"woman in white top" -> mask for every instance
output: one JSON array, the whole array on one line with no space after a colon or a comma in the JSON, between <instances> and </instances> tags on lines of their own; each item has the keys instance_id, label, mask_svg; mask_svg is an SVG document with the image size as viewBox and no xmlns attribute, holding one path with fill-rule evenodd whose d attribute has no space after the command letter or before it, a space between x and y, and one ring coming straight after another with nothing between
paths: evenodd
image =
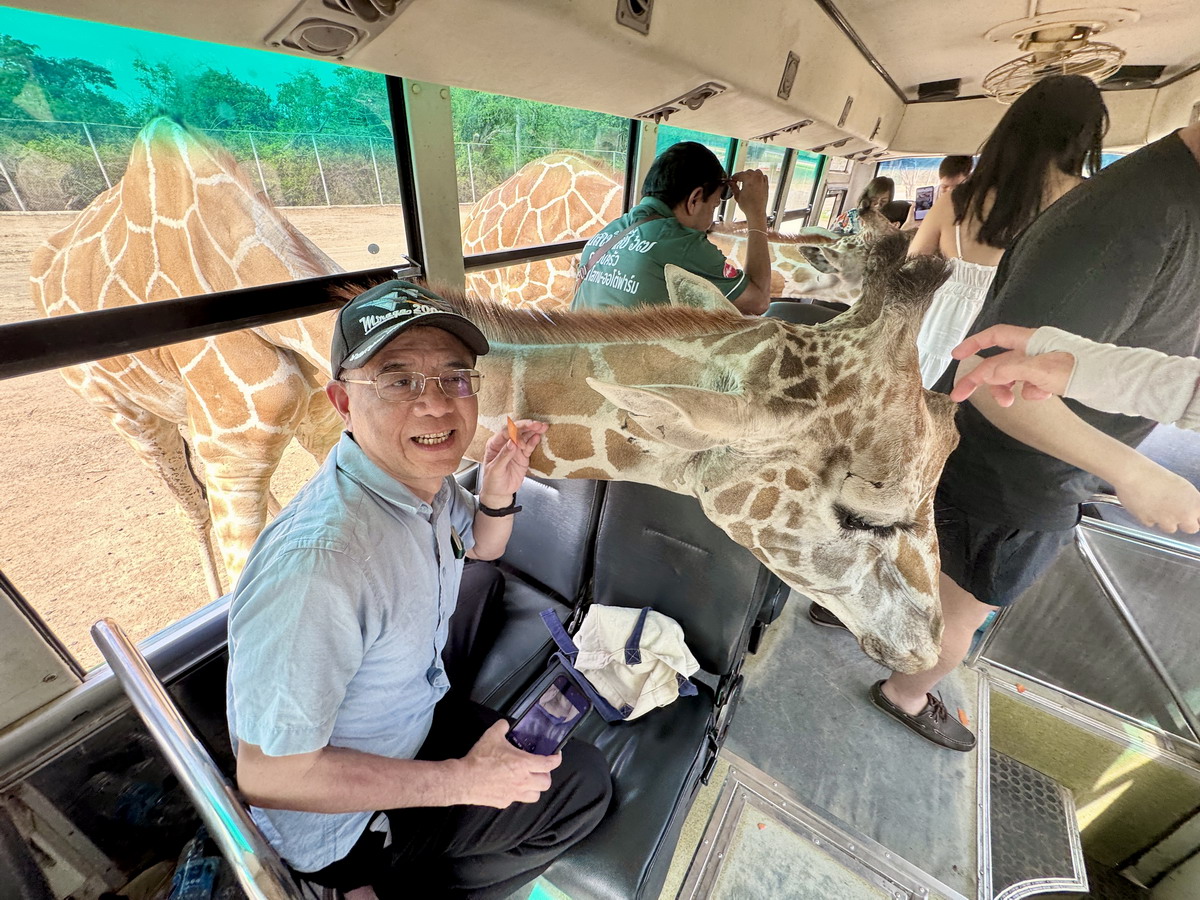
<instances>
[{"instance_id":1,"label":"woman in white top","mask_svg":"<svg viewBox=\"0 0 1200 900\"><path fill-rule=\"evenodd\" d=\"M944 255L953 266L947 283L936 293L917 338L923 384L930 389L952 361L951 350L965 337L980 311L1003 252L1038 214L1083 180L1083 170L1097 171L1101 164L1101 143L1108 126L1108 114L1096 84L1081 76L1053 76L1036 83L1015 101L982 147L977 167L962 184L938 197L913 239L909 255Z\"/></svg>"}]
</instances>

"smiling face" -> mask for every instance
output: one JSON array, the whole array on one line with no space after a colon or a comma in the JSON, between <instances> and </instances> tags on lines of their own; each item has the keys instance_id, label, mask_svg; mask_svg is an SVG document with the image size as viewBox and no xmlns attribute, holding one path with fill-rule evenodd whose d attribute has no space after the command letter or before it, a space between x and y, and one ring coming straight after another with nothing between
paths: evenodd
<instances>
[{"instance_id":1,"label":"smiling face","mask_svg":"<svg viewBox=\"0 0 1200 900\"><path fill-rule=\"evenodd\" d=\"M420 399L406 402L381 401L373 385L333 381L327 388L328 396L359 446L375 464L425 500L432 499L445 477L455 472L474 435L478 418L477 396L458 399L448 397L433 380L429 380ZM388 371L420 372L432 377L451 370L473 368L475 355L456 337L435 327L417 327L404 330L358 369L342 371L343 378L368 380Z\"/></svg>"}]
</instances>

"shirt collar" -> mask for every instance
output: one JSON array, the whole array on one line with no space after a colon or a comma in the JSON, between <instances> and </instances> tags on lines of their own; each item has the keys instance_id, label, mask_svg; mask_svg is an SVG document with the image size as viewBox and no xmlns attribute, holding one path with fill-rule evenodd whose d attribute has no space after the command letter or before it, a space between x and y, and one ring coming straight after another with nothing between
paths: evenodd
<instances>
[{"instance_id":1,"label":"shirt collar","mask_svg":"<svg viewBox=\"0 0 1200 900\"><path fill-rule=\"evenodd\" d=\"M428 516L443 502L447 487L445 479L435 496L432 505L417 497L410 489L383 470L368 458L354 440L349 432L343 432L335 449L337 468L364 488L379 496L390 504L413 514Z\"/></svg>"},{"instance_id":2,"label":"shirt collar","mask_svg":"<svg viewBox=\"0 0 1200 900\"><path fill-rule=\"evenodd\" d=\"M708 232L685 225L677 219L672 209L661 200L654 197L645 197L630 211L633 216L632 222L652 214L656 214L662 217L674 220L680 228L701 234L705 234Z\"/></svg>"}]
</instances>

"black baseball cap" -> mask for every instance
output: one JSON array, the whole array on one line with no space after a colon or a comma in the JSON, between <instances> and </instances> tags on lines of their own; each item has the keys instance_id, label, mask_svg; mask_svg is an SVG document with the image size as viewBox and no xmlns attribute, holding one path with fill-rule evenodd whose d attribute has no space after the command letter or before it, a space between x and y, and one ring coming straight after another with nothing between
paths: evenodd
<instances>
[{"instance_id":1,"label":"black baseball cap","mask_svg":"<svg viewBox=\"0 0 1200 900\"><path fill-rule=\"evenodd\" d=\"M363 365L390 340L407 327L436 327L457 336L476 356L486 355L491 347L480 329L462 315L441 308L445 301L433 292L407 281L392 280L368 289L343 306L339 312L333 333L330 359L332 375L336 380L343 368L357 368Z\"/></svg>"}]
</instances>

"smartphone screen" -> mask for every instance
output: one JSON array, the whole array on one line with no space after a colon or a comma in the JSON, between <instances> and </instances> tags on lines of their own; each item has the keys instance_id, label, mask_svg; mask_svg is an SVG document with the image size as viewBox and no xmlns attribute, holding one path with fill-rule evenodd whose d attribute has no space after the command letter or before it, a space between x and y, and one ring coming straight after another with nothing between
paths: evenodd
<instances>
[{"instance_id":1,"label":"smartphone screen","mask_svg":"<svg viewBox=\"0 0 1200 900\"><path fill-rule=\"evenodd\" d=\"M540 755L550 755L558 751L581 720L590 707L590 701L567 675L559 675L533 704L521 713L511 727L507 737L513 745L528 752Z\"/></svg>"},{"instance_id":2,"label":"smartphone screen","mask_svg":"<svg viewBox=\"0 0 1200 900\"><path fill-rule=\"evenodd\" d=\"M914 219L918 221L922 220L933 204L936 190L934 186L924 186L916 188L914 207Z\"/></svg>"}]
</instances>

